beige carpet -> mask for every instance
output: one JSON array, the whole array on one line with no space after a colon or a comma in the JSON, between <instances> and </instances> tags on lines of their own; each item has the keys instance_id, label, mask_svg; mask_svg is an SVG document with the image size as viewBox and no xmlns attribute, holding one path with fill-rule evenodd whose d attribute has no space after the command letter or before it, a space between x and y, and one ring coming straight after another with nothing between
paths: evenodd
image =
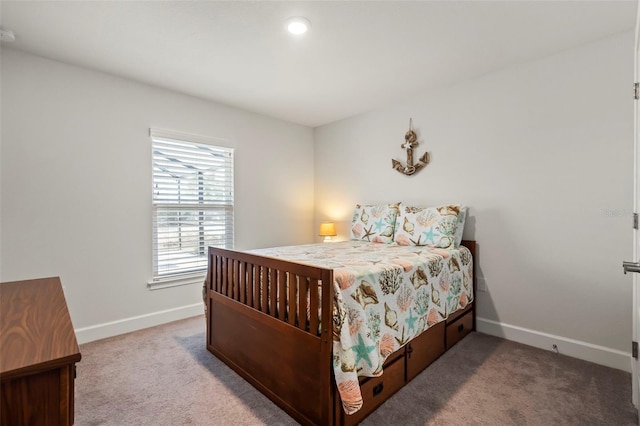
<instances>
[{"instance_id":1,"label":"beige carpet","mask_svg":"<svg viewBox=\"0 0 640 426\"><path fill-rule=\"evenodd\" d=\"M631 378L627 373L478 333L471 333L364 421L367 425L637 425L637 413L631 402ZM287 425L297 423L205 349L205 318L197 317L125 335L81 345L82 360L79 364L76 385L76 425Z\"/></svg>"}]
</instances>

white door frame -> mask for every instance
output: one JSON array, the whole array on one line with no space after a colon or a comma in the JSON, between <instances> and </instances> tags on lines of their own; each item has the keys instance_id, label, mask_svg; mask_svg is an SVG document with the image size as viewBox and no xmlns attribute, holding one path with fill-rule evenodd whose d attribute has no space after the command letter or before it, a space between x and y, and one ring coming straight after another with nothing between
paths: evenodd
<instances>
[{"instance_id":1,"label":"white door frame","mask_svg":"<svg viewBox=\"0 0 640 426\"><path fill-rule=\"evenodd\" d=\"M635 215L639 212L639 208L638 204L640 196L638 192L640 189L640 159L638 156L640 153L639 115L640 111L638 105L639 100L635 99L634 102L634 191L633 210ZM633 341L635 346L640 340L640 274L633 272L633 294L632 298L633 302L633 318L632 325ZM635 31L634 59L634 82L637 84L640 80L640 0L637 9L637 15ZM632 370L632 396L633 402L636 407L640 408L640 365L637 358L631 358ZM640 242L640 231L637 229L633 229L633 261L637 263L640 250L638 246Z\"/></svg>"}]
</instances>

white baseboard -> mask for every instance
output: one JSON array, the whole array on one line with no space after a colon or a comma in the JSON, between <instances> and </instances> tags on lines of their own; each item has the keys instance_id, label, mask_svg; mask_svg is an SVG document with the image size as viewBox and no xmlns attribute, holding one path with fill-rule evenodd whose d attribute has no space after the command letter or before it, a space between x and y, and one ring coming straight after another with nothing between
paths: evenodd
<instances>
[{"instance_id":1,"label":"white baseboard","mask_svg":"<svg viewBox=\"0 0 640 426\"><path fill-rule=\"evenodd\" d=\"M535 347L551 351L554 344L557 345L559 353L576 358L625 371L631 372L631 353L605 347L585 342L567 338L490 320L478 317L476 327L477 331Z\"/></svg>"},{"instance_id":2,"label":"white baseboard","mask_svg":"<svg viewBox=\"0 0 640 426\"><path fill-rule=\"evenodd\" d=\"M101 324L79 328L75 330L77 341L81 344L134 331L174 321L204 314L204 303L196 303L196 304L160 311Z\"/></svg>"}]
</instances>

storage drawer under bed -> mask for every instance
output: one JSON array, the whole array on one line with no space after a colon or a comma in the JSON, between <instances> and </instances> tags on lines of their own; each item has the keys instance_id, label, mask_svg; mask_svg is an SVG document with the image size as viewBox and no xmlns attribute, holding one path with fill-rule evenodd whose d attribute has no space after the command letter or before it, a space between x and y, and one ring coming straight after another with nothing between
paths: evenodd
<instances>
[{"instance_id":1,"label":"storage drawer under bed","mask_svg":"<svg viewBox=\"0 0 640 426\"><path fill-rule=\"evenodd\" d=\"M361 409L352 415L347 415L343 413L343 425L354 425L358 423L396 392L405 385L405 361L404 357L400 357L394 362L384 368L383 374L379 377L370 378L361 384L361 390L363 401L363 405Z\"/></svg>"},{"instance_id":2,"label":"storage drawer under bed","mask_svg":"<svg viewBox=\"0 0 640 426\"><path fill-rule=\"evenodd\" d=\"M445 352L445 323L441 322L432 326L426 331L411 341L406 346L406 376L407 382L411 380L421 372L441 355Z\"/></svg>"},{"instance_id":3,"label":"storage drawer under bed","mask_svg":"<svg viewBox=\"0 0 640 426\"><path fill-rule=\"evenodd\" d=\"M446 329L446 348L447 350L453 346L470 332L473 328L473 311L469 310L469 311L452 322L447 322Z\"/></svg>"}]
</instances>

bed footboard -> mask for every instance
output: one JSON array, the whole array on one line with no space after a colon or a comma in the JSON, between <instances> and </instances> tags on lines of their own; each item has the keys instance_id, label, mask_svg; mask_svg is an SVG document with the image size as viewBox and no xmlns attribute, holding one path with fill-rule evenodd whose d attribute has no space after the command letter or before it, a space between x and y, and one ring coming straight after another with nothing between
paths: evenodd
<instances>
[{"instance_id":1,"label":"bed footboard","mask_svg":"<svg viewBox=\"0 0 640 426\"><path fill-rule=\"evenodd\" d=\"M333 270L326 269L224 249L210 247L206 299L208 315L207 320L207 349L224 362L302 424L333 424L335 398L332 369L331 331L333 304Z\"/></svg>"}]
</instances>

